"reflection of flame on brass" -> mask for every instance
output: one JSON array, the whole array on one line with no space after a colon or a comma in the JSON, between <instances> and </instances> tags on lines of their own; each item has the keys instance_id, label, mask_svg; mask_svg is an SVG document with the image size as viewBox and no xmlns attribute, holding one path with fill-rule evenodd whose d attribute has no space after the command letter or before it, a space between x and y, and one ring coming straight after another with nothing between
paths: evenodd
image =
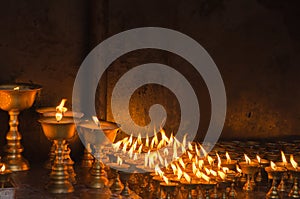
<instances>
[{"instance_id":1,"label":"reflection of flame on brass","mask_svg":"<svg viewBox=\"0 0 300 199\"><path fill-rule=\"evenodd\" d=\"M293 168L297 169L298 168L298 164L294 159L293 155L291 153L290 158L290 163L292 164Z\"/></svg>"},{"instance_id":2,"label":"reflection of flame on brass","mask_svg":"<svg viewBox=\"0 0 300 199\"><path fill-rule=\"evenodd\" d=\"M21 90L20 89L20 87L18 86L12 89L15 91Z\"/></svg>"},{"instance_id":3,"label":"reflection of flame on brass","mask_svg":"<svg viewBox=\"0 0 300 199\"><path fill-rule=\"evenodd\" d=\"M227 167L223 167L222 169L224 173L228 173L229 172L229 168Z\"/></svg>"}]
</instances>

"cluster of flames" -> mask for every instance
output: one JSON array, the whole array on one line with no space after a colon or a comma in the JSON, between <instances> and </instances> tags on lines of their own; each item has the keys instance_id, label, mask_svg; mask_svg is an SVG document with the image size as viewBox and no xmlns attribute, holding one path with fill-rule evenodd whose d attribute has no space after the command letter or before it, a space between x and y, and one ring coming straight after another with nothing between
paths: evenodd
<instances>
[{"instance_id":1,"label":"cluster of flames","mask_svg":"<svg viewBox=\"0 0 300 199\"><path fill-rule=\"evenodd\" d=\"M173 174L179 181L183 180L190 183L194 180L203 180L208 182L217 178L224 180L229 172L234 172L229 170L229 168L222 166L222 162L219 154L216 154L217 159L210 156L202 145L198 143L187 142L187 135L184 136L181 142L174 136L167 137L165 132L162 128L158 133L154 131L154 136L150 138L147 135L145 139L142 139L140 133L137 138L132 135L112 144L112 146L116 154L120 154L117 157L117 162L120 166L123 162L123 158L126 161L133 159L137 165L138 164L142 163L144 169L154 169L155 173L161 177L168 184L169 180L165 174ZM231 159L228 153L226 151L226 159L225 163L231 163ZM237 165L237 172L241 172L240 168Z\"/></svg>"}]
</instances>

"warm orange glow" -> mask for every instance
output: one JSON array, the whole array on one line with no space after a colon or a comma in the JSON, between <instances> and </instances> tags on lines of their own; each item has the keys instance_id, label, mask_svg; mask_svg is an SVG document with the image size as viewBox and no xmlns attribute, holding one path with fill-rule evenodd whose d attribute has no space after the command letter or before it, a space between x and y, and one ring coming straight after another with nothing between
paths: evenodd
<instances>
[{"instance_id":1,"label":"warm orange glow","mask_svg":"<svg viewBox=\"0 0 300 199\"><path fill-rule=\"evenodd\" d=\"M271 161L270 164L270 165L272 169L272 170L276 170L277 168L276 164L275 163Z\"/></svg>"},{"instance_id":2,"label":"warm orange glow","mask_svg":"<svg viewBox=\"0 0 300 199\"><path fill-rule=\"evenodd\" d=\"M64 114L67 110L66 106L65 108L64 105L67 100L68 99L62 99L60 104L56 107L56 114L55 116L57 121L58 121L62 120L63 116L63 112Z\"/></svg>"},{"instance_id":3,"label":"warm orange glow","mask_svg":"<svg viewBox=\"0 0 300 199\"><path fill-rule=\"evenodd\" d=\"M294 159L293 155L290 155L290 163L292 164L293 168L297 169L298 168L298 164Z\"/></svg>"},{"instance_id":4,"label":"warm orange glow","mask_svg":"<svg viewBox=\"0 0 300 199\"><path fill-rule=\"evenodd\" d=\"M226 154L227 163L231 163L231 159L228 152L226 152L225 156Z\"/></svg>"},{"instance_id":5,"label":"warm orange glow","mask_svg":"<svg viewBox=\"0 0 300 199\"><path fill-rule=\"evenodd\" d=\"M218 174L223 181L226 177L226 174L224 172L220 171L218 171Z\"/></svg>"},{"instance_id":6,"label":"warm orange glow","mask_svg":"<svg viewBox=\"0 0 300 199\"><path fill-rule=\"evenodd\" d=\"M2 164L1 168L0 169L0 173L3 173L5 170L6 169L5 164Z\"/></svg>"},{"instance_id":7,"label":"warm orange glow","mask_svg":"<svg viewBox=\"0 0 300 199\"><path fill-rule=\"evenodd\" d=\"M251 163L251 159L245 154L244 153L245 160L247 164L250 164Z\"/></svg>"},{"instance_id":8,"label":"warm orange glow","mask_svg":"<svg viewBox=\"0 0 300 199\"><path fill-rule=\"evenodd\" d=\"M20 87L19 86L16 87L12 89L16 91L20 90Z\"/></svg>"},{"instance_id":9,"label":"warm orange glow","mask_svg":"<svg viewBox=\"0 0 300 199\"><path fill-rule=\"evenodd\" d=\"M256 157L259 163L261 163L261 159L260 156L257 155Z\"/></svg>"},{"instance_id":10,"label":"warm orange glow","mask_svg":"<svg viewBox=\"0 0 300 199\"><path fill-rule=\"evenodd\" d=\"M283 151L281 151L281 155L282 161L284 164L285 167L287 163L287 160Z\"/></svg>"}]
</instances>

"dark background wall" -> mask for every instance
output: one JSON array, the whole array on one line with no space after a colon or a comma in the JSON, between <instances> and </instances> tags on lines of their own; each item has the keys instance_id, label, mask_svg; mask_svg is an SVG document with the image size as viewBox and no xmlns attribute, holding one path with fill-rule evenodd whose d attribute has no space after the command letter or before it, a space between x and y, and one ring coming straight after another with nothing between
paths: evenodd
<instances>
[{"instance_id":1,"label":"dark background wall","mask_svg":"<svg viewBox=\"0 0 300 199\"><path fill-rule=\"evenodd\" d=\"M183 0L147 1L130 0L126 1L113 0L89 1L72 0L52 1L18 1L0 1L0 68L1 66L0 83L13 82L31 82L43 85L43 91L32 108L21 113L20 131L23 135L23 143L25 147L25 156L33 160L46 159L50 144L44 136L39 125L36 121L38 117L34 110L38 107L56 105L63 96L71 100L73 83L78 69L84 58L93 47L106 38L122 31L137 27L156 26L174 29L188 35L200 43L209 53L217 65L223 78L227 94L227 116L221 139L245 139L282 138L299 135L300 111L299 73L300 51L299 4L297 0L280 0L276 1L266 0L197 0L187 1ZM201 79L182 58L168 53L151 50L144 50L125 55L113 63L100 83L96 104L100 118L113 120L110 109L110 96L114 85L120 76L134 66L151 61L155 61L172 66L186 76L197 92L198 98L204 99L201 103L201 119L198 139L202 138L209 121L210 110L207 89ZM131 102L133 119L142 125L148 123L147 108L156 101L164 104L169 114L175 117L168 119L168 129L176 129L179 115L178 105L169 91L160 87L148 86L135 93ZM0 111L0 143L2 147L5 142L5 134L8 129L8 117L6 112ZM80 142L77 138L72 144L73 155L78 158L82 150ZM140 100L147 96L148 101ZM153 92L160 93L153 97Z\"/></svg>"}]
</instances>

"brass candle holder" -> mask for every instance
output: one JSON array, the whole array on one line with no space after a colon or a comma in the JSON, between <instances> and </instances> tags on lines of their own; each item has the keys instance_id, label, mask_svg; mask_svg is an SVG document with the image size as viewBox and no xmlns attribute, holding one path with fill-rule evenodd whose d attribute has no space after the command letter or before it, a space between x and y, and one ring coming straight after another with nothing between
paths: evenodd
<instances>
[{"instance_id":1,"label":"brass candle holder","mask_svg":"<svg viewBox=\"0 0 300 199\"><path fill-rule=\"evenodd\" d=\"M88 142L84 150L84 154L81 162L81 167L85 168L89 168L92 167L94 160L94 158L91 153L92 149L91 151L91 147L89 143Z\"/></svg>"},{"instance_id":2,"label":"brass candle holder","mask_svg":"<svg viewBox=\"0 0 300 199\"><path fill-rule=\"evenodd\" d=\"M279 197L278 191L276 185L276 181L281 178L283 174L287 171L285 168L281 167L277 167L273 168L270 166L271 167L266 167L265 170L268 174L273 179L272 184L272 185L266 196L267 199L278 199Z\"/></svg>"},{"instance_id":3,"label":"brass candle holder","mask_svg":"<svg viewBox=\"0 0 300 199\"><path fill-rule=\"evenodd\" d=\"M242 173L247 175L247 180L243 187L243 190L248 191L253 191L254 189L255 183L254 185L253 181L251 183L251 178L253 179L254 175L258 172L259 164L254 162L242 162L238 164L241 166L242 172Z\"/></svg>"},{"instance_id":4,"label":"brass candle holder","mask_svg":"<svg viewBox=\"0 0 300 199\"><path fill-rule=\"evenodd\" d=\"M22 84L0 85L0 108L5 111L8 111L10 118L9 125L10 129L6 136L7 144L4 149L6 153L6 155L3 160L7 166L8 169L12 171L20 171L29 170L30 167L28 161L23 157L21 153L22 153L24 149L21 143L22 136L18 130L19 121L18 118L20 111L30 108L33 104L35 100L37 93L41 90L41 86L32 84L28 84L22 83Z\"/></svg>"},{"instance_id":5,"label":"brass candle holder","mask_svg":"<svg viewBox=\"0 0 300 199\"><path fill-rule=\"evenodd\" d=\"M93 121L86 120L81 122L78 127L78 134L81 139L85 145L89 144L93 147L94 151L94 155L95 159L90 170L90 175L87 183L87 187L100 189L108 186L108 181L106 172L104 169L104 165L101 159L101 154L102 146L113 143L116 136L118 130L118 126L114 123L103 121L96 123Z\"/></svg>"},{"instance_id":6,"label":"brass candle holder","mask_svg":"<svg viewBox=\"0 0 300 199\"><path fill-rule=\"evenodd\" d=\"M293 183L292 189L290 191L288 195L289 197L294 198L300 198L300 190L298 184L298 180L300 176L300 168L298 166L292 167L294 166L291 166L287 167L287 168L291 174L294 182Z\"/></svg>"},{"instance_id":7,"label":"brass candle holder","mask_svg":"<svg viewBox=\"0 0 300 199\"><path fill-rule=\"evenodd\" d=\"M75 133L75 126L73 118L62 118L62 120L58 121L54 118L43 118L38 121L41 123L43 131L47 138L51 140L55 143L56 147L55 154L55 159L50 176L50 181L46 188L49 192L54 193L69 193L75 191L69 179L68 168L64 162L64 158L65 154L64 153L65 149L64 146L67 139L71 139Z\"/></svg>"},{"instance_id":8,"label":"brass candle holder","mask_svg":"<svg viewBox=\"0 0 300 199\"><path fill-rule=\"evenodd\" d=\"M114 169L115 168L111 168L111 169L115 176L114 177L112 185L111 184L110 189L112 193L111 198L122 198L120 194L124 187L121 182L119 177L119 173L118 170Z\"/></svg>"}]
</instances>

